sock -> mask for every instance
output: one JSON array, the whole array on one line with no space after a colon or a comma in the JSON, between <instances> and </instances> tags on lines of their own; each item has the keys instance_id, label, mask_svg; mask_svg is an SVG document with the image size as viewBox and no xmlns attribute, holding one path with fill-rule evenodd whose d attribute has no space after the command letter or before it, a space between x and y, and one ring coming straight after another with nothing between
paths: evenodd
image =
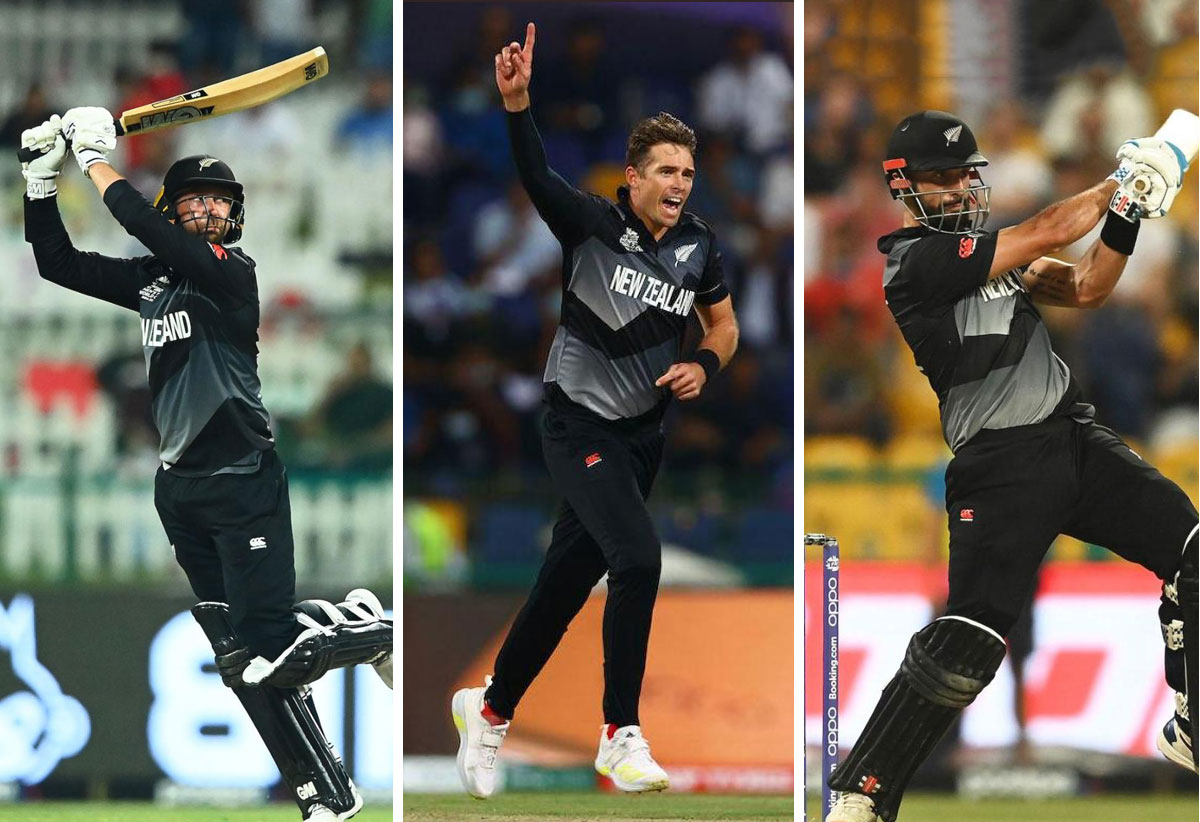
<instances>
[{"instance_id":1,"label":"sock","mask_svg":"<svg viewBox=\"0 0 1200 822\"><path fill-rule=\"evenodd\" d=\"M485 699L481 713L484 718L493 726L501 725L508 722L510 718L505 718L496 713Z\"/></svg>"}]
</instances>

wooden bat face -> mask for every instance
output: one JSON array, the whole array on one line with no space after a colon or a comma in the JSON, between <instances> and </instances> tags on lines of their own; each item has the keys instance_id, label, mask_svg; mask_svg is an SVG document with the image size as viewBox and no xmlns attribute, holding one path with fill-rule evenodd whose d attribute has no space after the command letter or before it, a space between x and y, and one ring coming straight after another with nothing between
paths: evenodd
<instances>
[{"instance_id":1,"label":"wooden bat face","mask_svg":"<svg viewBox=\"0 0 1200 822\"><path fill-rule=\"evenodd\" d=\"M195 120L216 117L257 106L283 96L328 74L328 58L322 46L305 53L252 72L179 95L122 112L116 119L117 133L131 136L154 130L178 126Z\"/></svg>"}]
</instances>

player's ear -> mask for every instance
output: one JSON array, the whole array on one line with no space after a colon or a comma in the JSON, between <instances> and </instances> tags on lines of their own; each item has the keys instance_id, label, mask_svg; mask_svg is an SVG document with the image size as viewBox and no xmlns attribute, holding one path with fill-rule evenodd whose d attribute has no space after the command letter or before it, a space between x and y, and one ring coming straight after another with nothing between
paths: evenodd
<instances>
[{"instance_id":1,"label":"player's ear","mask_svg":"<svg viewBox=\"0 0 1200 822\"><path fill-rule=\"evenodd\" d=\"M626 165L625 172L626 183L632 188L636 179L640 177L639 173L635 167L631 165Z\"/></svg>"}]
</instances>

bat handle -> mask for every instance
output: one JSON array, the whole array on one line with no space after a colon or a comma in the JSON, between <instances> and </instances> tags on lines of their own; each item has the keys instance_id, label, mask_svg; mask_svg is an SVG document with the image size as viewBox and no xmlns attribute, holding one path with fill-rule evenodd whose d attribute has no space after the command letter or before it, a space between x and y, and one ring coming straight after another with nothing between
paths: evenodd
<instances>
[{"instance_id":1,"label":"bat handle","mask_svg":"<svg viewBox=\"0 0 1200 822\"><path fill-rule=\"evenodd\" d=\"M118 119L114 118L113 123L114 123L115 131L116 136L120 137L125 135L126 133L121 123Z\"/></svg>"}]
</instances>

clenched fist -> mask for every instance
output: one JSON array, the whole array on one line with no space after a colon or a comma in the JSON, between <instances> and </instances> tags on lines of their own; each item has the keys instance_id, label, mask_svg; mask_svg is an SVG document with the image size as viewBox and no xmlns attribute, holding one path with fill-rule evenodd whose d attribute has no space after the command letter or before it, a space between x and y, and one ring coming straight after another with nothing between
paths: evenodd
<instances>
[{"instance_id":1,"label":"clenched fist","mask_svg":"<svg viewBox=\"0 0 1200 822\"><path fill-rule=\"evenodd\" d=\"M97 163L108 162L108 154L116 148L116 133L114 120L110 112L100 107L80 107L67 110L62 119L64 136L71 144L76 159L85 176L89 174L90 167Z\"/></svg>"},{"instance_id":2,"label":"clenched fist","mask_svg":"<svg viewBox=\"0 0 1200 822\"><path fill-rule=\"evenodd\" d=\"M43 199L56 194L56 180L65 162L66 152L66 142L61 132L61 118L57 115L53 115L40 125L22 132L21 139L21 149L37 154L34 158L22 163L22 174L27 183L27 196L31 199Z\"/></svg>"}]
</instances>

